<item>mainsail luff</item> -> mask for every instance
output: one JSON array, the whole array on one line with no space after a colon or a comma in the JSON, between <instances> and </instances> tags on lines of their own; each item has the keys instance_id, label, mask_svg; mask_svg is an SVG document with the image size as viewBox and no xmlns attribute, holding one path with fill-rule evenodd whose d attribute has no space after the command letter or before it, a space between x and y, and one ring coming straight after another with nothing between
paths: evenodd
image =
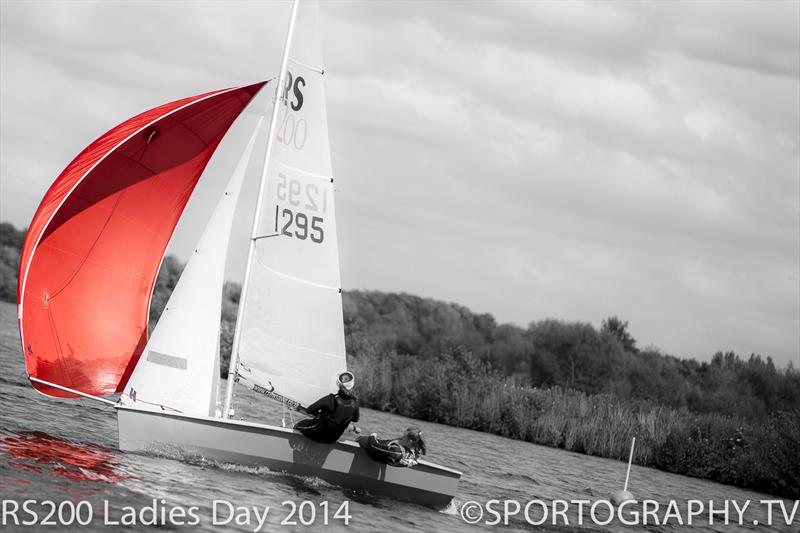
<instances>
[{"instance_id":1,"label":"mainsail luff","mask_svg":"<svg viewBox=\"0 0 800 533\"><path fill-rule=\"evenodd\" d=\"M241 341L242 325L244 312L247 302L246 290L249 284L255 248L255 244L258 234L259 222L266 182L268 169L277 122L277 118L281 96L280 92L285 85L287 63L295 25L299 0L294 0L291 11L278 82L275 89L275 95L273 99L273 108L267 140L267 144L257 198L257 202L252 224L247 259L238 309L227 376L226 396L223 408L223 417L228 418L231 413L231 407L239 357L239 346Z\"/></svg>"},{"instance_id":2,"label":"mainsail luff","mask_svg":"<svg viewBox=\"0 0 800 533\"><path fill-rule=\"evenodd\" d=\"M265 208L259 220L258 240L253 243L253 256L248 286L242 290L247 302L240 316L241 335L237 353L239 362L238 375L246 383L306 405L335 390L335 377L346 368L334 195L321 51L318 28L318 11L315 3L302 3L297 18L296 38L290 45L286 81L280 88L286 97L276 103L280 111L274 136L262 203Z\"/></svg>"}]
</instances>

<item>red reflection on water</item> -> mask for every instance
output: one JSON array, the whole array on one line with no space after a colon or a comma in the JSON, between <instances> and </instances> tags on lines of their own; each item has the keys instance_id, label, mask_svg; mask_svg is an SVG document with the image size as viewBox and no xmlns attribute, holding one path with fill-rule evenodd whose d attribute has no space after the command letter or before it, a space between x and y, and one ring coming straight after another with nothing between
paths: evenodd
<instances>
[{"instance_id":1,"label":"red reflection on water","mask_svg":"<svg viewBox=\"0 0 800 533\"><path fill-rule=\"evenodd\" d=\"M42 473L42 468L35 464L52 466L52 472L74 481L97 481L111 483L116 483L134 477L114 472L117 464L111 451L97 446L78 444L37 431L21 433L15 436L5 436L0 439L0 444L18 461L8 460L7 464L12 468Z\"/></svg>"}]
</instances>

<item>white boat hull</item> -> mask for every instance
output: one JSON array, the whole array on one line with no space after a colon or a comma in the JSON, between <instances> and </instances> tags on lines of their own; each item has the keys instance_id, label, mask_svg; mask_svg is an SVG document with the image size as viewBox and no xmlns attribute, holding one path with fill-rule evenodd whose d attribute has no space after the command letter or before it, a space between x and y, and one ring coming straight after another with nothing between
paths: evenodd
<instances>
[{"instance_id":1,"label":"white boat hull","mask_svg":"<svg viewBox=\"0 0 800 533\"><path fill-rule=\"evenodd\" d=\"M121 405L117 410L120 450L161 455L178 452L182 455L250 466L265 466L274 471L283 471L299 475L314 476L344 487L413 502L437 508L444 508L455 495L461 473L455 470L425 462L411 468L393 467L373 461L355 442L345 441L329 445L313 442L294 430L249 422L145 410Z\"/></svg>"}]
</instances>

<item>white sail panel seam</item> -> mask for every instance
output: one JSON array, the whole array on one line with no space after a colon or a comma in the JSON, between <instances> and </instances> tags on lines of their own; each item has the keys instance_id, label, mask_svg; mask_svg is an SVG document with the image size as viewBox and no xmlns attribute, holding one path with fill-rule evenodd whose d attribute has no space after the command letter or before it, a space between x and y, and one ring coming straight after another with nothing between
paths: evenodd
<instances>
[{"instance_id":1,"label":"white sail panel seam","mask_svg":"<svg viewBox=\"0 0 800 533\"><path fill-rule=\"evenodd\" d=\"M295 344L283 339L264 333L263 336L268 339L282 344L289 347L297 348L325 356L332 357L340 358L345 356L334 353L317 350L313 348L301 345ZM243 364L241 360L240 358L240 363Z\"/></svg>"},{"instance_id":2,"label":"white sail panel seam","mask_svg":"<svg viewBox=\"0 0 800 533\"><path fill-rule=\"evenodd\" d=\"M315 173L298 168L287 164L276 159L273 162L277 163L283 167L290 170L307 176L316 178L332 182L333 180L333 176L326 175Z\"/></svg>"}]
</instances>

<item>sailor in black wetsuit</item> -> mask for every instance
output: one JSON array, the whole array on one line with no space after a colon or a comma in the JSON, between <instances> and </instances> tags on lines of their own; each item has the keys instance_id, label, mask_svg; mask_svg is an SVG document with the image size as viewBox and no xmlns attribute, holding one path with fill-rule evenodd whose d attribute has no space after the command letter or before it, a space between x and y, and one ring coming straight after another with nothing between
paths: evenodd
<instances>
[{"instance_id":1,"label":"sailor in black wetsuit","mask_svg":"<svg viewBox=\"0 0 800 533\"><path fill-rule=\"evenodd\" d=\"M408 467L415 466L420 461L420 455L426 454L426 446L422 436L422 430L416 426L410 426L401 437L394 439L379 439L376 433L365 436L358 437L357 442L373 460L393 466Z\"/></svg>"},{"instance_id":2,"label":"sailor in black wetsuit","mask_svg":"<svg viewBox=\"0 0 800 533\"><path fill-rule=\"evenodd\" d=\"M337 441L352 422L354 432L360 433L360 429L355 424L359 419L359 411L358 400L353 392L354 382L354 375L348 371L338 375L337 384L339 389L336 395L330 394L320 399L306 408L306 412L314 417L300 421L293 427L307 437L318 442L329 444Z\"/></svg>"}]
</instances>

